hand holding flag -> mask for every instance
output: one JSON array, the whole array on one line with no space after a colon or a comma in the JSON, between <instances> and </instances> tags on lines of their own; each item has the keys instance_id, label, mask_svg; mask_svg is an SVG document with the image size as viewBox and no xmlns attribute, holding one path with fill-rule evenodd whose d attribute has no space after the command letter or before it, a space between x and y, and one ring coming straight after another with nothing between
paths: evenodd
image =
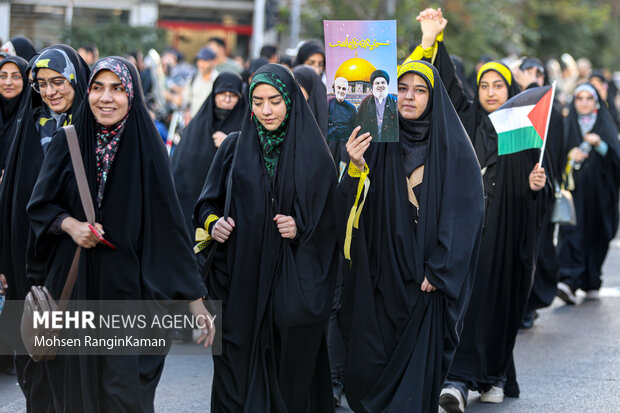
<instances>
[{"instance_id":1,"label":"hand holding flag","mask_svg":"<svg viewBox=\"0 0 620 413\"><path fill-rule=\"evenodd\" d=\"M489 116L498 135L498 155L504 155L535 148L541 148L540 164L542 162L555 91L555 81L553 86L540 87L526 90L510 99Z\"/></svg>"}]
</instances>

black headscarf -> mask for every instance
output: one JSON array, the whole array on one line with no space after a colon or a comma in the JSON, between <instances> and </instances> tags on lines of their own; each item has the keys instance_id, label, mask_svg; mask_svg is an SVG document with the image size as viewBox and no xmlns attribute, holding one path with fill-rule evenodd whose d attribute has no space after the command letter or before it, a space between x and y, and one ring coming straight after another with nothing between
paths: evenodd
<instances>
[{"instance_id":1,"label":"black headscarf","mask_svg":"<svg viewBox=\"0 0 620 413\"><path fill-rule=\"evenodd\" d=\"M429 412L437 408L439 394L462 329L462 320L473 282L483 217L483 193L479 169L471 143L458 118L436 69L425 62L414 61L400 67L399 76L411 71L419 75L430 85L428 148L419 199L420 211L409 201L403 149L400 142L372 144L364 156L367 161L370 185L361 210L358 229L352 229L351 254L351 269L345 271L344 295L339 320L348 343L348 361L344 379L349 403L355 411ZM363 185L346 173L339 185L343 196L341 207L347 212ZM420 287L425 277L439 290L431 293L421 292Z\"/></svg>"},{"instance_id":2,"label":"black headscarf","mask_svg":"<svg viewBox=\"0 0 620 413\"><path fill-rule=\"evenodd\" d=\"M0 190L0 263L11 285L17 287L10 290L20 299L24 299L31 283L26 279L26 262L27 254L31 259L33 250L27 249L28 240L31 236L30 223L26 212L26 208L43 162L44 155L36 125L38 121L43 103L38 95L31 87L27 87L22 107L18 110L18 114L13 131L12 143L7 158L5 172ZM81 103L87 88L90 70L75 50L65 45L57 45L50 47L65 51L76 70L75 96L70 113L74 112ZM33 282L42 283L44 276L44 269L31 260L29 274Z\"/></svg>"},{"instance_id":3,"label":"black headscarf","mask_svg":"<svg viewBox=\"0 0 620 413\"><path fill-rule=\"evenodd\" d=\"M481 67L477 77L477 85L473 105L473 110L474 116L470 118L475 122L465 125L473 142L474 147L482 168L489 166L497 162L497 134L490 120L486 111L480 103L479 94L479 86L482 76L489 71L493 71L499 74L504 81L508 90L508 100L520 92L520 88L514 79L510 70L507 66L500 62L489 62Z\"/></svg>"},{"instance_id":4,"label":"black headscarf","mask_svg":"<svg viewBox=\"0 0 620 413\"><path fill-rule=\"evenodd\" d=\"M3 50L13 48L11 55L13 55L21 57L28 61L36 55L36 50L31 42L28 38L21 36L16 37L12 38L3 46Z\"/></svg>"},{"instance_id":5,"label":"black headscarf","mask_svg":"<svg viewBox=\"0 0 620 413\"><path fill-rule=\"evenodd\" d=\"M593 149L578 171L573 171L575 189L572 193L574 197L586 199L575 199L578 213L578 219L587 220L589 225L583 225L583 231L593 231L597 237L604 237L608 242L612 240L616 233L619 220L618 203L620 180L620 143L617 138L618 132L613 119L605 104L601 103L596 114L596 120L590 132L598 134L603 141L608 145L608 151L605 156L601 156ZM579 117L573 101L571 105L569 114L565 121L566 147L570 149L577 147L583 142L583 134L579 124ZM587 203L589 212L585 213L584 208ZM583 208L577 208L578 204Z\"/></svg>"},{"instance_id":6,"label":"black headscarf","mask_svg":"<svg viewBox=\"0 0 620 413\"><path fill-rule=\"evenodd\" d=\"M193 300L204 296L206 291L198 273L190 238L174 188L167 152L146 107L137 70L129 61L119 57L101 59L108 64L105 68L121 67L123 72L128 72L134 88L134 97L128 112L118 149L110 168L101 205L97 204L97 158L96 154L98 127L88 102L81 105L75 116L75 126L97 221L103 225L106 239L118 247L112 250L100 244L93 248L82 250L72 299L89 300L165 300L176 299ZM154 392L164 361L162 356L137 356L66 357L58 364L50 367L49 373L57 389L55 395L68 411L101 411L102 406L118 405L120 399L127 411L152 411ZM37 258L46 261L48 270L45 284L54 297L58 297L66 280L67 273L77 246L68 234L56 235L48 232L49 225L65 212L82 222L86 220L79 195L64 129L58 129L50 145L27 210L36 236L35 243ZM108 383L127 383L120 389ZM113 364L114 368L101 367ZM95 67L101 67L102 60Z\"/></svg>"},{"instance_id":7,"label":"black headscarf","mask_svg":"<svg viewBox=\"0 0 620 413\"><path fill-rule=\"evenodd\" d=\"M29 62L18 56L13 56L0 61L0 70L6 63L14 63L18 68L22 77L23 85L22 90L19 95L11 99L0 96L0 169L4 169L4 165L13 136L12 126L14 125L18 115L18 109L22 107L29 92L29 83L26 74L26 69Z\"/></svg>"},{"instance_id":8,"label":"black headscarf","mask_svg":"<svg viewBox=\"0 0 620 413\"><path fill-rule=\"evenodd\" d=\"M405 171L408 176L418 167L423 164L426 157L426 153L430 129L433 93L429 93L429 99L426 107L422 114L416 119L406 119L399 112L399 140L402 146L405 165ZM431 92L433 88L428 77L421 76L427 85L429 92ZM416 70L409 70L412 72L418 74ZM408 72L402 72L401 76L406 73Z\"/></svg>"},{"instance_id":9,"label":"black headscarf","mask_svg":"<svg viewBox=\"0 0 620 413\"><path fill-rule=\"evenodd\" d=\"M309 57L314 54L319 53L325 56L324 48L318 40L310 40L303 43L299 48L294 64L294 66L303 65Z\"/></svg>"},{"instance_id":10,"label":"black headscarf","mask_svg":"<svg viewBox=\"0 0 620 413\"><path fill-rule=\"evenodd\" d=\"M482 237L474 285L465 316L463 333L448 375L448 379L464 382L469 388L486 391L507 375L509 367L513 365L512 353L532 285L539 241L547 210L553 193L550 178L542 190L535 192L529 188L529 175L540 156L540 150L532 149L501 156L497 156L497 134L486 112L480 104L477 87L474 103L470 101L465 93L443 42L439 42L435 63L448 87L450 97L473 143L483 176L485 195L485 225ZM509 69L501 63L489 62L484 65L478 74L478 83L483 74L490 70L496 71L505 81L509 98L517 94L519 89ZM513 368L504 391L508 395L519 396ZM546 171L551 169L547 152L543 161Z\"/></svg>"},{"instance_id":11,"label":"black headscarf","mask_svg":"<svg viewBox=\"0 0 620 413\"><path fill-rule=\"evenodd\" d=\"M230 135L218 151L194 213L195 225L201 228L210 215L223 216L226 211L235 222L235 229L225 244L219 244L213 265L207 275L207 285L210 295L223 301L222 330L222 356L214 357L215 368L211 411L276 412L297 411L328 412L334 409L325 348L324 332L333 296L336 256L331 196L336 183L335 167L323 136L290 70L278 64L270 64L260 68L253 79L267 78L274 82L290 97L290 107L286 129L273 179L268 174L264 159L262 146L254 121L247 115L239 135ZM276 214L293 216L297 224L298 234L295 240L282 239L273 219Z\"/></svg>"},{"instance_id":12,"label":"black headscarf","mask_svg":"<svg viewBox=\"0 0 620 413\"><path fill-rule=\"evenodd\" d=\"M294 68L293 73L298 83L305 89L308 94L308 104L324 136L327 135L328 124L327 93L325 87L320 78L312 67L305 65L301 65Z\"/></svg>"},{"instance_id":13,"label":"black headscarf","mask_svg":"<svg viewBox=\"0 0 620 413\"><path fill-rule=\"evenodd\" d=\"M184 130L181 141L173 153L171 161L176 190L188 227L193 228L191 222L192 212L205 181L217 149L213 142L212 136L214 132L220 131L226 134L239 130L247 113L247 103L242 95L242 83L241 78L238 74L230 72L223 72L215 79L212 92L205 101L198 112ZM239 100L234 108L221 119L216 115L215 94L229 91L239 95Z\"/></svg>"}]
</instances>

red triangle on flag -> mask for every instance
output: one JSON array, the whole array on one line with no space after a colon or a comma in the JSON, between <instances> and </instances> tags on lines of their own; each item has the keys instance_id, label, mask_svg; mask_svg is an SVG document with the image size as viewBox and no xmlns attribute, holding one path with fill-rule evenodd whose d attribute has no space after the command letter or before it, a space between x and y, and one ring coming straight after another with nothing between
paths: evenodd
<instances>
[{"instance_id":1,"label":"red triangle on flag","mask_svg":"<svg viewBox=\"0 0 620 413\"><path fill-rule=\"evenodd\" d=\"M549 111L551 110L552 102L551 103L553 89L551 88L538 102L530 112L528 116L534 127L541 139L541 140L545 140L545 134L547 127L547 122L549 119Z\"/></svg>"}]
</instances>

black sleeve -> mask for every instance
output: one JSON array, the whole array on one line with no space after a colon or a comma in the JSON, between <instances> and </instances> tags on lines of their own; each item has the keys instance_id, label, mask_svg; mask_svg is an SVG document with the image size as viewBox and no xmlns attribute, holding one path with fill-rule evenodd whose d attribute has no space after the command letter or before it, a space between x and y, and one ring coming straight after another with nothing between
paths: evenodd
<instances>
[{"instance_id":1,"label":"black sleeve","mask_svg":"<svg viewBox=\"0 0 620 413\"><path fill-rule=\"evenodd\" d=\"M214 158L199 198L194 208L193 223L196 228L203 228L207 219L211 215L222 216L224 210L226 194L226 182L231 169L237 139L239 132L234 132L223 141Z\"/></svg>"}]
</instances>

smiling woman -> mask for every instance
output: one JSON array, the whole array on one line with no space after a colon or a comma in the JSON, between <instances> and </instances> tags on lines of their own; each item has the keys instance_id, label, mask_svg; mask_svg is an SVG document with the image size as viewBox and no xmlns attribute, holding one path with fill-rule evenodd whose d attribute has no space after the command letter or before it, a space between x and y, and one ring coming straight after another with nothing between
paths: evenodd
<instances>
[{"instance_id":1,"label":"smiling woman","mask_svg":"<svg viewBox=\"0 0 620 413\"><path fill-rule=\"evenodd\" d=\"M123 84L117 75L110 71L104 70L96 75L92 82L89 92L89 103L94 116L99 123L105 126L111 126L121 121L127 115L129 108L129 101L127 93Z\"/></svg>"},{"instance_id":2,"label":"smiling woman","mask_svg":"<svg viewBox=\"0 0 620 413\"><path fill-rule=\"evenodd\" d=\"M112 57L101 60L95 65L89 86L89 105L81 105L75 116L75 125L88 184L94 204L98 232L116 246L116 250L108 249L89 228L84 216L64 129L58 129L50 145L27 210L34 230L36 256L48 269L45 283L52 296L58 297L67 276L67 267L75 253L77 245L83 247L80 258L81 264L73 292L72 299L106 300L174 299L193 300L189 308L196 317L209 315L200 299L206 292L198 273L190 238L174 188L167 153L147 109L140 86L137 69L124 58ZM155 392L163 367L164 357L128 356L61 357L49 368L50 382L54 389L54 404L64 412L152 411ZM204 329L200 341L212 342L216 329Z\"/></svg>"},{"instance_id":3,"label":"smiling woman","mask_svg":"<svg viewBox=\"0 0 620 413\"><path fill-rule=\"evenodd\" d=\"M0 192L0 272L5 274L9 285L9 299L23 300L32 283L40 284L44 282L45 272L37 263L31 261L26 275L26 259L33 256L33 251L29 248L28 239L33 235L26 209L29 200L45 155L45 150L57 126L71 123L73 110L80 104L86 91L90 70L72 47L64 45L55 45L41 51L39 57L32 61L32 75L45 73L44 68L61 77L59 84L63 83L66 88L72 87L74 91L72 106L62 114L54 112L38 98L36 90L24 86L21 101L16 111L15 124L20 126L11 129L7 138L12 142L6 160L6 165ZM21 384L28 383L21 388L33 411L46 411L50 404L51 396L49 386L47 382L46 363L36 363L27 356L16 356L16 371ZM19 338L18 326L15 331L6 335L3 329L3 336ZM27 62L21 60L23 67L22 79L26 79ZM51 88L55 87L54 80L46 78L45 88L51 87L47 82L52 82ZM4 60L0 64L10 61L19 62L18 58L12 57Z\"/></svg>"}]
</instances>

